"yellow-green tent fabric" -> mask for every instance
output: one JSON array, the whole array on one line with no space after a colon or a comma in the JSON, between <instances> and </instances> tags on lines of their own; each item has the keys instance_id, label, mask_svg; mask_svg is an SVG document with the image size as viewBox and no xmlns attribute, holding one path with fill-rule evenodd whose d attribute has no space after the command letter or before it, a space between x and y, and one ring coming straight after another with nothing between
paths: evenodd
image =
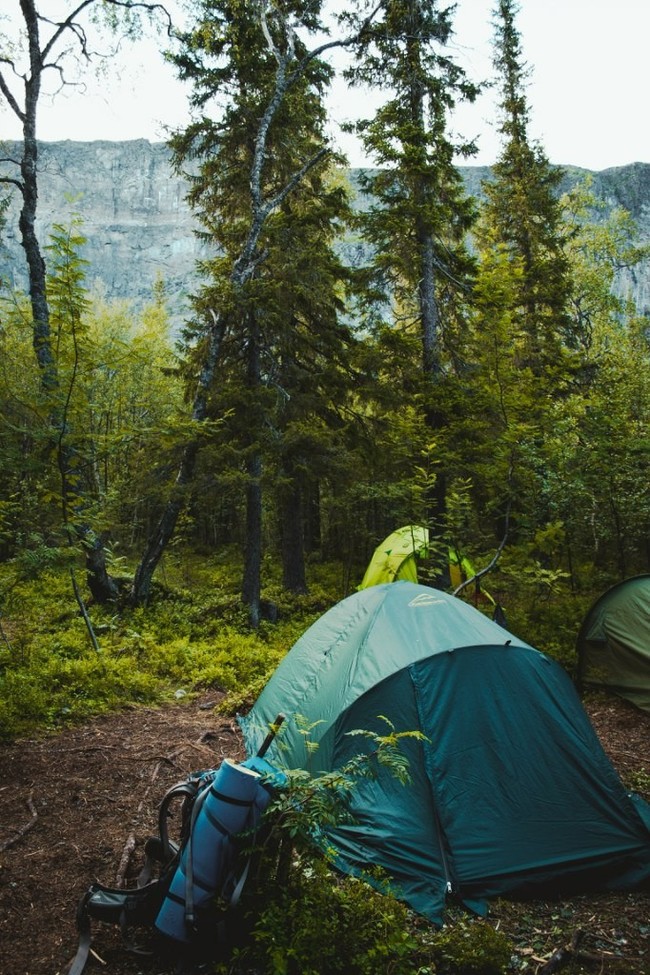
<instances>
[{"instance_id":1,"label":"yellow-green tent fabric","mask_svg":"<svg viewBox=\"0 0 650 975\"><path fill-rule=\"evenodd\" d=\"M362 590L368 587L398 580L417 582L416 556L426 557L428 551L429 533L426 527L415 525L407 525L397 530L387 537L375 550L362 581L357 589Z\"/></svg>"}]
</instances>

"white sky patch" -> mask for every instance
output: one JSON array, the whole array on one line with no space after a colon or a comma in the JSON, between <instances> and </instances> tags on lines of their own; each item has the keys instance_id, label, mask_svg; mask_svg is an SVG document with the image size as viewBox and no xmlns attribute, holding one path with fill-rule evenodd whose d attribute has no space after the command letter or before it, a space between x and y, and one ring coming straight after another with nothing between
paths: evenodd
<instances>
[{"instance_id":1,"label":"white sky patch","mask_svg":"<svg viewBox=\"0 0 650 975\"><path fill-rule=\"evenodd\" d=\"M639 161L650 162L650 128L646 120L646 95L648 83L647 48L650 31L650 0L536 0L521 0L517 21L525 59L531 70L527 93L531 110L531 136L541 142L551 162L598 170ZM85 76L86 90L59 92L54 99L44 96L39 108L37 134L41 140L124 140L140 138L162 142L169 131L184 126L189 119L186 87L177 80L174 68L164 62L161 53L167 43L163 34L122 46L119 54L108 62L104 76L98 80L90 70ZM458 0L454 21L455 35L452 52L474 82L492 78L492 0ZM491 165L499 153L495 91L485 92L474 105L460 108L451 123L461 138L477 138L480 153L470 161L478 165ZM340 122L368 114L374 99L368 92L349 90L342 80L335 83L330 100L332 132L354 166L367 164L354 138L340 134ZM4 106L0 111L0 137L11 140L22 137L18 119ZM18 0L8 1L18 12Z\"/></svg>"}]
</instances>

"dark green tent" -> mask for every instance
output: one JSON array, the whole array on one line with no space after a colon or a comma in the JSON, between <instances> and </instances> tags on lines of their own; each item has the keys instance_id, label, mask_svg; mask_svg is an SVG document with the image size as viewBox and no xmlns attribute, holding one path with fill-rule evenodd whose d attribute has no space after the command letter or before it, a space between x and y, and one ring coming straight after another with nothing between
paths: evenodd
<instances>
[{"instance_id":1,"label":"dark green tent","mask_svg":"<svg viewBox=\"0 0 650 975\"><path fill-rule=\"evenodd\" d=\"M282 735L267 757L276 764L319 772L337 768L359 751L363 738L346 734L359 728L385 733L384 715L400 730L421 730L427 739L404 738L413 780L405 787L380 770L377 780L361 782L352 802L354 822L327 834L343 870L358 874L375 865L385 869L396 893L416 910L440 924L447 895L451 893L475 910L484 911L486 898L502 895L547 896L601 888L629 888L650 882L650 808L641 799L627 793L604 752L568 676L559 665L451 595L421 585L400 581L362 589L333 607L305 632L279 665L249 715L240 719L248 752L255 753L278 712L287 714ZM317 751L307 748L301 728L308 723Z\"/></svg>"},{"instance_id":2,"label":"dark green tent","mask_svg":"<svg viewBox=\"0 0 650 975\"><path fill-rule=\"evenodd\" d=\"M625 580L606 591L593 605L584 619L577 638L578 676L580 686L602 687L612 691L646 711L650 711L650 575L642 575Z\"/></svg>"}]
</instances>

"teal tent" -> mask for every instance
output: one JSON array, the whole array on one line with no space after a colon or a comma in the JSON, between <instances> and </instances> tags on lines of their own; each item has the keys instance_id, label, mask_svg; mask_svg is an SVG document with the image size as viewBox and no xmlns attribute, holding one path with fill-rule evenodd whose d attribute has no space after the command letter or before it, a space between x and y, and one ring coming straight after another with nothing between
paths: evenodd
<instances>
[{"instance_id":1,"label":"teal tent","mask_svg":"<svg viewBox=\"0 0 650 975\"><path fill-rule=\"evenodd\" d=\"M577 638L578 682L582 689L589 686L610 690L643 710L650 712L650 575L646 574L627 579L614 586L601 595L586 614Z\"/></svg>"},{"instance_id":2,"label":"teal tent","mask_svg":"<svg viewBox=\"0 0 650 975\"><path fill-rule=\"evenodd\" d=\"M347 734L360 728L385 733L384 715L400 731L421 730L427 739L404 738L413 782L405 787L380 768L376 781L361 781L352 801L353 822L327 833L341 869L356 875L378 865L389 876L394 892L417 911L440 924L448 894L480 913L493 896L550 896L584 890L630 888L650 883L650 808L640 798L627 793L604 752L568 676L560 666L453 595L402 580L362 589L330 609L304 633L280 664L249 714L240 720L248 753L254 754L278 713L285 712L284 731L266 757L282 767L304 767L314 773L335 769L357 754L367 739ZM317 750L307 748L302 730L306 721Z\"/></svg>"}]
</instances>

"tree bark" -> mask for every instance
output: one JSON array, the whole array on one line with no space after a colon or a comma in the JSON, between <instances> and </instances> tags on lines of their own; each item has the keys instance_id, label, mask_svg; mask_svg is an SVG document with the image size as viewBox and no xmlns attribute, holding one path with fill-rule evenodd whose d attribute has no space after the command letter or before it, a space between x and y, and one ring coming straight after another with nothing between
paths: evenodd
<instances>
[{"instance_id":1,"label":"tree bark","mask_svg":"<svg viewBox=\"0 0 650 975\"><path fill-rule=\"evenodd\" d=\"M283 493L280 503L280 521L281 527L283 574L283 586L292 593L304 594L308 591L306 578L304 548L302 491L299 483L294 479L289 490Z\"/></svg>"},{"instance_id":2,"label":"tree bark","mask_svg":"<svg viewBox=\"0 0 650 975\"><path fill-rule=\"evenodd\" d=\"M253 628L257 628L260 622L261 604L262 518L262 460L261 449L257 441L259 422L251 422L252 416L249 420L249 445L253 452L247 461L246 512L246 530L242 598L249 608L249 619ZM251 312L246 317L248 328L247 361L247 386L253 405L260 392L261 380L260 339L259 325L255 313Z\"/></svg>"},{"instance_id":3,"label":"tree bark","mask_svg":"<svg viewBox=\"0 0 650 975\"><path fill-rule=\"evenodd\" d=\"M246 491L246 524L245 561L242 585L242 600L248 607L250 624L254 628L258 628L261 614L261 570L262 548L262 489L261 485L262 465L261 454L257 450L247 463L248 481Z\"/></svg>"},{"instance_id":4,"label":"tree bark","mask_svg":"<svg viewBox=\"0 0 650 975\"><path fill-rule=\"evenodd\" d=\"M41 388L50 402L50 426L59 459L63 498L68 497L73 493L68 473L73 449L65 444L66 422L53 400L53 396L59 389L60 384L56 358L52 344L47 287L46 265L35 228L38 202L38 144L36 134L36 123L42 76L45 66L44 53L41 49L38 18L34 0L20 0L27 34L30 67L24 82L25 98L22 110L13 97L4 79L0 77L0 89L14 112L21 121L23 130L23 145L20 163L20 180L13 181L22 194L22 204L19 217L19 228L28 270L29 294L32 316L32 342L40 374ZM88 526L73 522L74 533L83 544L86 554L87 581L93 597L99 602L105 602L117 596L117 587L107 572L103 541Z\"/></svg>"}]
</instances>

